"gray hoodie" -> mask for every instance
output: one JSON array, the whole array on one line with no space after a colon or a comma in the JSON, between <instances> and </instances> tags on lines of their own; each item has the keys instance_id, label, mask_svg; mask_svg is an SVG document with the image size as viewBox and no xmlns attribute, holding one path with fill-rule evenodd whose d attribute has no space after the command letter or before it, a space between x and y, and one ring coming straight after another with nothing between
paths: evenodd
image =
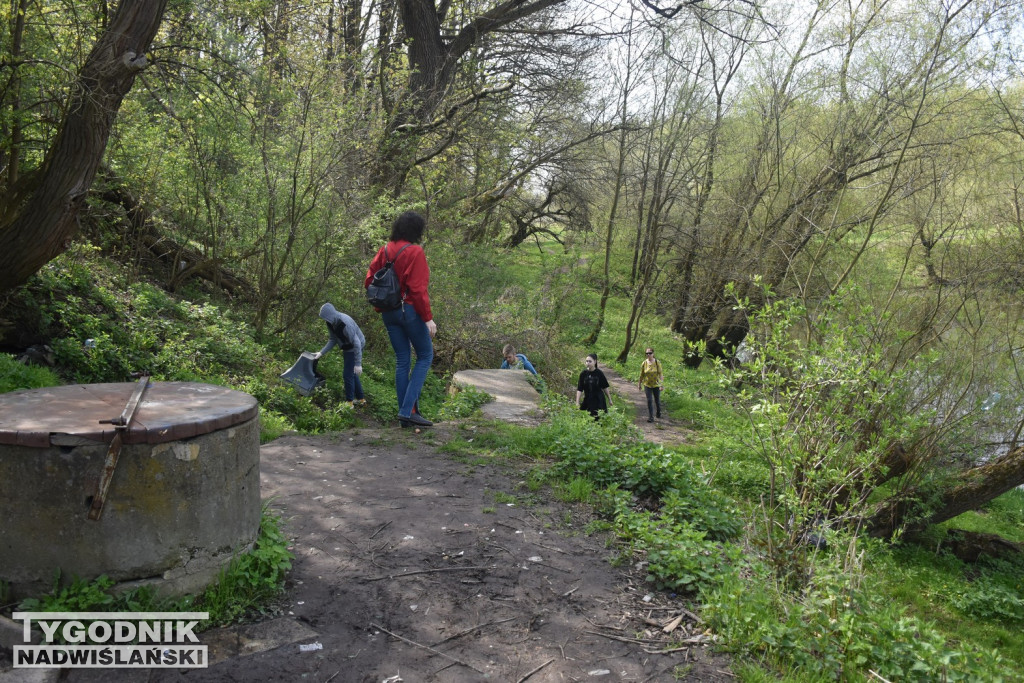
<instances>
[{"instance_id":1,"label":"gray hoodie","mask_svg":"<svg viewBox=\"0 0 1024 683\"><path fill-rule=\"evenodd\" d=\"M337 311L331 303L324 303L319 312L319 317L326 322L329 334L329 339L325 346L319 351L322 356L336 346L340 346L343 351L354 351L355 365L361 366L363 349L365 345L365 337L355 320L348 315Z\"/></svg>"}]
</instances>

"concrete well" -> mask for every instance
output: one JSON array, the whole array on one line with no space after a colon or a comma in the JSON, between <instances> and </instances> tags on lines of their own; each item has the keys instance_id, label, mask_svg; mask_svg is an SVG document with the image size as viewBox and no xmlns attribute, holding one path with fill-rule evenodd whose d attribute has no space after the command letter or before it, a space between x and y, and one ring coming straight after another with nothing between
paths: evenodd
<instances>
[{"instance_id":1,"label":"concrete well","mask_svg":"<svg viewBox=\"0 0 1024 683\"><path fill-rule=\"evenodd\" d=\"M105 574L119 583L151 583L165 596L199 592L238 551L248 549L257 536L260 518L258 405L252 396L225 388L197 383L149 382L123 440L99 519L88 518L116 429L99 421L118 418L136 387L135 383L75 385L0 394L0 579L9 583L15 599L47 591L52 585L55 571L89 580Z\"/></svg>"}]
</instances>

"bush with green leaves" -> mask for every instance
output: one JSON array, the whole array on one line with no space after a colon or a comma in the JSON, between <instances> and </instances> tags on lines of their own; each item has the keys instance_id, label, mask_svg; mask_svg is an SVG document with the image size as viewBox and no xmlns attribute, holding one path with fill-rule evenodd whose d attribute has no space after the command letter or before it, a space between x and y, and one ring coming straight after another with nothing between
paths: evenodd
<instances>
[{"instance_id":1,"label":"bush with green leaves","mask_svg":"<svg viewBox=\"0 0 1024 683\"><path fill-rule=\"evenodd\" d=\"M561 479L587 478L598 488L613 486L629 491L647 501L649 506L661 509L661 514L667 519L690 524L712 538L724 540L735 537L743 527L738 511L724 496L708 485L691 465L690 461L659 445L622 436L632 434L632 424L624 429L619 415L612 414L596 423L582 411L569 412L562 410L555 416L554 423L558 425L551 449L560 460L553 466L551 474Z\"/></svg>"},{"instance_id":2,"label":"bush with green leaves","mask_svg":"<svg viewBox=\"0 0 1024 683\"><path fill-rule=\"evenodd\" d=\"M40 318L63 374L73 382L106 382L127 381L136 373L144 373L160 380L207 381L218 376L226 384L234 378L254 374L271 354L253 340L251 327L230 309L210 303L196 303L176 298L151 284L130 281L124 268L95 258L94 250L89 244L76 244L72 249L50 262L38 273L30 295L40 310Z\"/></svg>"},{"instance_id":3,"label":"bush with green leaves","mask_svg":"<svg viewBox=\"0 0 1024 683\"><path fill-rule=\"evenodd\" d=\"M748 311L752 329L746 340L752 352L749 361L722 375L723 384L737 387L748 408L752 436L749 448L768 473L769 486L761 501L762 515L772 522L765 527L771 538L765 545L769 560L776 563L780 575L791 579L804 572L790 565L807 535L821 525L854 527L868 514L873 501L870 495L886 479L887 457L896 444L925 444L918 436L928 423L928 412L910 413L908 409L913 363L891 364L887 351L865 323L856 323L871 319L870 311L847 311L844 293L819 303L813 315L800 301L776 297L765 287L762 305L755 310L742 298L738 306Z\"/></svg>"},{"instance_id":4,"label":"bush with green leaves","mask_svg":"<svg viewBox=\"0 0 1024 683\"><path fill-rule=\"evenodd\" d=\"M985 572L949 597L951 604L965 615L972 618L998 621L1012 625L1024 625L1024 585L1021 578L1020 567L1014 572Z\"/></svg>"},{"instance_id":5,"label":"bush with green leaves","mask_svg":"<svg viewBox=\"0 0 1024 683\"><path fill-rule=\"evenodd\" d=\"M997 652L950 645L931 624L905 614L904 610L868 585L853 581L823 564L799 596L779 588L766 567L750 567L743 573L723 574L720 583L707 585L702 592L703 616L720 639L724 649L759 658L794 679L861 681L872 672L883 680L916 681L1007 681L1009 671Z\"/></svg>"},{"instance_id":6,"label":"bush with green leaves","mask_svg":"<svg viewBox=\"0 0 1024 683\"><path fill-rule=\"evenodd\" d=\"M722 542L734 538L742 528L742 520L734 506L697 473L689 460L661 446L638 440L636 431L628 417L614 410L596 422L588 414L563 404L548 406L553 418L548 432L552 452L558 459L548 472L548 477L560 481L563 492L586 490L593 493L593 501L598 511L612 520L611 527L628 545L630 552L646 554L649 580L655 587L680 592L693 592L716 581L739 558L739 548Z\"/></svg>"},{"instance_id":7,"label":"bush with green leaves","mask_svg":"<svg viewBox=\"0 0 1024 683\"><path fill-rule=\"evenodd\" d=\"M740 512L728 498L696 477L691 470L688 475L677 480L672 488L664 492L661 501L662 505L660 512L663 517L676 521L688 523L707 534L710 539L724 541L736 538L743 529L743 519Z\"/></svg>"},{"instance_id":8,"label":"bush with green leaves","mask_svg":"<svg viewBox=\"0 0 1024 683\"><path fill-rule=\"evenodd\" d=\"M259 535L251 550L236 557L220 573L216 582L207 588L197 600L194 608L209 612L208 626L228 624L268 610L283 591L285 578L292 565L293 555L288 548L288 541L281 528L280 519L265 507L261 519Z\"/></svg>"},{"instance_id":9,"label":"bush with green leaves","mask_svg":"<svg viewBox=\"0 0 1024 683\"><path fill-rule=\"evenodd\" d=\"M254 396L260 404L261 412L267 412L268 426L274 427L276 431L292 430L307 433L315 433L348 429L355 425L355 413L352 406L343 400L343 395L339 398L336 388L320 387L309 396L303 396L293 386L276 379L269 382L254 378L242 385L240 389Z\"/></svg>"},{"instance_id":10,"label":"bush with green leaves","mask_svg":"<svg viewBox=\"0 0 1024 683\"><path fill-rule=\"evenodd\" d=\"M449 392L437 416L442 420L452 420L470 416L482 406L493 401L494 397L471 386L463 386Z\"/></svg>"},{"instance_id":11,"label":"bush with green leaves","mask_svg":"<svg viewBox=\"0 0 1024 683\"><path fill-rule=\"evenodd\" d=\"M41 596L26 598L19 605L19 610L26 611L52 612L65 611L111 611L117 607L117 599L110 590L116 582L104 574L92 580L85 580L75 576L67 585L62 585L61 572L55 571L52 591Z\"/></svg>"},{"instance_id":12,"label":"bush with green leaves","mask_svg":"<svg viewBox=\"0 0 1024 683\"><path fill-rule=\"evenodd\" d=\"M736 546L714 542L707 538L707 533L688 521L680 521L663 514L656 515L644 510L634 510L624 506L620 505L615 515L612 525L617 534L628 543L632 550L646 555L648 579L655 588L684 593L693 593L716 584L736 567L740 556L740 549Z\"/></svg>"},{"instance_id":13,"label":"bush with green leaves","mask_svg":"<svg viewBox=\"0 0 1024 683\"><path fill-rule=\"evenodd\" d=\"M50 369L40 366L23 364L10 354L0 353L0 393L4 393L18 390L57 386L61 383L60 378Z\"/></svg>"}]
</instances>

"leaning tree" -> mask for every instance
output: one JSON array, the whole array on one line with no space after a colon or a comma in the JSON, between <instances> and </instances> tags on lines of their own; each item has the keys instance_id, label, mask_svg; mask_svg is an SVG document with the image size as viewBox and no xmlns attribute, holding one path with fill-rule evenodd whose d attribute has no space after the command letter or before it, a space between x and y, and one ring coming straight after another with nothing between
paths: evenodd
<instances>
[{"instance_id":1,"label":"leaning tree","mask_svg":"<svg viewBox=\"0 0 1024 683\"><path fill-rule=\"evenodd\" d=\"M161 23L167 0L122 0L108 20L76 76L64 91L63 118L48 141L41 164L24 172L8 169L7 181L0 196L0 292L7 291L23 283L49 261L66 250L78 227L78 217L103 157L114 122L122 101L147 63L145 55ZM6 66L12 80L30 60L23 55L17 55ZM13 119L25 118L27 102L18 99L3 103L9 112L13 104L23 109L11 112ZM24 29L24 19L29 3L19 2L15 32ZM8 156L18 160L25 158L19 152Z\"/></svg>"}]
</instances>

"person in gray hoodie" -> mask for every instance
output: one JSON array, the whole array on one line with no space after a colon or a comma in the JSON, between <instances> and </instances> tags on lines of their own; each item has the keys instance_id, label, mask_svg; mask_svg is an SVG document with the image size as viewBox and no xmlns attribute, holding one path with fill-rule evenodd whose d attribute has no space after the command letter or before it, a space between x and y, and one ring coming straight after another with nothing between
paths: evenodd
<instances>
[{"instance_id":1,"label":"person in gray hoodie","mask_svg":"<svg viewBox=\"0 0 1024 683\"><path fill-rule=\"evenodd\" d=\"M359 376L362 372L362 356L365 343L365 337L355 320L347 314L337 311L331 303L324 303L319 312L319 317L326 322L329 338L324 347L313 355L316 360L336 346L340 346L343 352L344 364L343 378L346 402L365 403L364 395Z\"/></svg>"}]
</instances>

